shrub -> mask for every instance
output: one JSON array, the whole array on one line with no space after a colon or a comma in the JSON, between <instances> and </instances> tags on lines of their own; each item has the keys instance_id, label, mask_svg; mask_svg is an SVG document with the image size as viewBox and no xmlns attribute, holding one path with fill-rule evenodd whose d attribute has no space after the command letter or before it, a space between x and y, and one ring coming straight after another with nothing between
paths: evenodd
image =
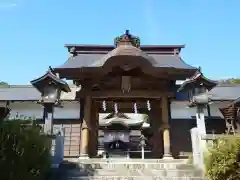
<instances>
[{"instance_id":1,"label":"shrub","mask_svg":"<svg viewBox=\"0 0 240 180\"><path fill-rule=\"evenodd\" d=\"M4 121L0 123L0 175L0 179L5 180L42 180L46 174L50 170L51 164L51 156L49 152L50 148L49 138L41 134L41 127L35 124L29 125L24 124L28 121L17 120L12 121Z\"/></svg>"},{"instance_id":2,"label":"shrub","mask_svg":"<svg viewBox=\"0 0 240 180\"><path fill-rule=\"evenodd\" d=\"M193 164L193 154L189 155L187 162L187 164Z\"/></svg>"},{"instance_id":3,"label":"shrub","mask_svg":"<svg viewBox=\"0 0 240 180\"><path fill-rule=\"evenodd\" d=\"M240 179L240 139L236 137L232 137L226 138L222 138L218 140L217 141L209 151L206 155L205 163L206 169L206 173L209 178L209 179L216 180L235 180Z\"/></svg>"}]
</instances>

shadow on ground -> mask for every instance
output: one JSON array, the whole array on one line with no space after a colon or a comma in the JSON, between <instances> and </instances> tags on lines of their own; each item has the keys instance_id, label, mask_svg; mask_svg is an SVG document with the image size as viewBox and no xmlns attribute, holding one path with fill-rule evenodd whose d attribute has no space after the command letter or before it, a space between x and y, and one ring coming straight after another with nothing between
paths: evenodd
<instances>
[{"instance_id":1,"label":"shadow on ground","mask_svg":"<svg viewBox=\"0 0 240 180\"><path fill-rule=\"evenodd\" d=\"M45 180L62 180L75 179L83 177L94 176L95 172L91 165L87 165L83 167L79 166L79 164L77 163L66 161L64 161L57 169L53 169L50 176Z\"/></svg>"}]
</instances>

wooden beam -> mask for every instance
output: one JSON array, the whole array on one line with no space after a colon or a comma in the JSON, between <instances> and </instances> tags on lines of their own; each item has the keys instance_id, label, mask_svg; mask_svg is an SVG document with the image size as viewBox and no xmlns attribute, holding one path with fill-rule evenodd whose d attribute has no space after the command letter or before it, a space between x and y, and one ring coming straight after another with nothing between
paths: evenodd
<instances>
[{"instance_id":1,"label":"wooden beam","mask_svg":"<svg viewBox=\"0 0 240 180\"><path fill-rule=\"evenodd\" d=\"M86 90L87 91L82 90L82 91L77 92L76 96L78 97L76 98L83 98L87 96L89 94L91 94L92 97L96 99L105 99L129 98L149 99L159 99L162 97L174 97L174 93L172 92L163 92L155 90L131 90L130 92L126 93L124 93L120 90L108 90L94 91L90 92Z\"/></svg>"}]
</instances>

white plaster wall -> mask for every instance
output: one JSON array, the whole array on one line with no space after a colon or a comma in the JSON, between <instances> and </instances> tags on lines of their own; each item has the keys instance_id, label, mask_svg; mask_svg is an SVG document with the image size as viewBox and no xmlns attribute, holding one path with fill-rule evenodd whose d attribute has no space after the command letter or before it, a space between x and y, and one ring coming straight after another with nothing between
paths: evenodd
<instances>
[{"instance_id":1,"label":"white plaster wall","mask_svg":"<svg viewBox=\"0 0 240 180\"><path fill-rule=\"evenodd\" d=\"M63 108L57 108L53 109L55 110L54 114L54 118L59 119L79 119L80 117L80 103L78 102L64 102L63 104L62 102Z\"/></svg>"},{"instance_id":2,"label":"white plaster wall","mask_svg":"<svg viewBox=\"0 0 240 180\"><path fill-rule=\"evenodd\" d=\"M35 102L12 102L14 103L10 103L9 106L11 110L10 113L10 118L14 118L16 115L16 114L25 116L29 117L42 118L43 116L43 106L40 105Z\"/></svg>"},{"instance_id":3,"label":"white plaster wall","mask_svg":"<svg viewBox=\"0 0 240 180\"><path fill-rule=\"evenodd\" d=\"M16 115L17 114L29 117L34 117L38 119L41 119L43 116L43 106L34 102L14 102L9 105L11 110L10 114L10 118L14 118ZM63 108L55 108L54 111L54 118L71 119L79 119L80 115L79 110L80 108L80 104L77 102L64 102L63 104Z\"/></svg>"},{"instance_id":4,"label":"white plaster wall","mask_svg":"<svg viewBox=\"0 0 240 180\"><path fill-rule=\"evenodd\" d=\"M173 101L171 104L171 118L176 119L185 119L192 118L192 116L196 116L196 108L189 108L188 106L188 102ZM207 111L206 109L204 113L207 115Z\"/></svg>"},{"instance_id":5,"label":"white plaster wall","mask_svg":"<svg viewBox=\"0 0 240 180\"><path fill-rule=\"evenodd\" d=\"M17 113L20 115L28 116L29 117L42 118L43 116L43 106L34 102L13 102L15 103L10 103L11 113L10 117L14 117ZM79 119L80 117L80 111L79 113L80 108L80 104L77 102L64 102L63 104L63 108L55 108L54 117L58 119ZM171 104L171 117L174 119L186 119L196 115L196 108L188 108L187 106L188 102L181 102L173 101ZM219 110L218 111L219 104L214 104L210 105L211 116L221 116L221 114ZM205 114L207 117L207 111L205 108Z\"/></svg>"}]
</instances>

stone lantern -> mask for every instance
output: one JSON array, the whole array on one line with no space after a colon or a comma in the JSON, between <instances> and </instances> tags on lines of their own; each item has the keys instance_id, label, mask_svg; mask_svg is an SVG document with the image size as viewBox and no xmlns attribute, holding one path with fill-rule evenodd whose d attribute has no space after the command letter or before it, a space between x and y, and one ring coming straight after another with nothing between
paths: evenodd
<instances>
[{"instance_id":1,"label":"stone lantern","mask_svg":"<svg viewBox=\"0 0 240 180\"><path fill-rule=\"evenodd\" d=\"M44 110L43 119L45 123L44 126L44 132L47 134L52 134L53 132L53 119L54 107L59 106L60 106L60 96L62 91L65 92L69 92L71 91L67 83L61 79L55 74L51 68L50 66L49 69L43 76L31 81L31 84L41 93L41 97L39 101L39 103L43 105L44 106Z\"/></svg>"},{"instance_id":2,"label":"stone lantern","mask_svg":"<svg viewBox=\"0 0 240 180\"><path fill-rule=\"evenodd\" d=\"M202 135L205 135L206 133L205 121L204 114L204 109L209 102L209 96L205 93L209 91L218 84L216 83L218 82L209 79L205 77L199 69L191 78L186 80L181 86L178 90L178 91L182 91L188 93L189 101L189 107L196 107L196 119L197 127Z\"/></svg>"}]
</instances>

